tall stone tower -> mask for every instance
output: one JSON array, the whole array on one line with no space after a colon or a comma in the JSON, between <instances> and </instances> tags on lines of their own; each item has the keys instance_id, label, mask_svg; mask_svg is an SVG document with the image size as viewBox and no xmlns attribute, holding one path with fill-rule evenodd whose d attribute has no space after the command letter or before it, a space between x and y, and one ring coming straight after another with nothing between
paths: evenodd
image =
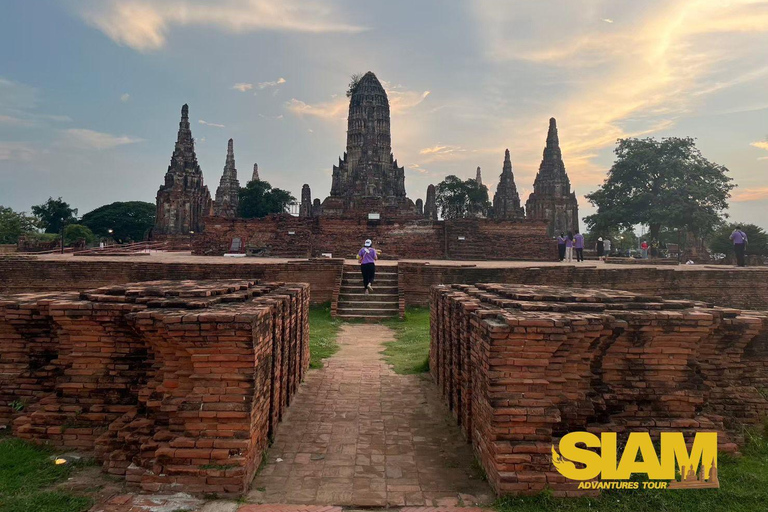
<instances>
[{"instance_id":1,"label":"tall stone tower","mask_svg":"<svg viewBox=\"0 0 768 512\"><path fill-rule=\"evenodd\" d=\"M238 209L240 185L237 176L237 171L235 167L235 163L233 149L233 140L229 139L226 159L223 174L216 192L214 207L214 215L226 218L236 218Z\"/></svg>"},{"instance_id":2,"label":"tall stone tower","mask_svg":"<svg viewBox=\"0 0 768 512\"><path fill-rule=\"evenodd\" d=\"M202 172L196 158L193 138L191 132L188 113L188 104L182 107L177 139L171 161L165 176L165 182L159 189L156 199L157 211L153 235L173 235L188 234L192 231L199 232L203 230L203 219L211 213L211 198L208 188L204 185Z\"/></svg>"},{"instance_id":3,"label":"tall stone tower","mask_svg":"<svg viewBox=\"0 0 768 512\"><path fill-rule=\"evenodd\" d=\"M308 217L312 216L312 205L311 190L308 184L304 184L302 188L300 205L299 214L300 217Z\"/></svg>"},{"instance_id":4,"label":"tall stone tower","mask_svg":"<svg viewBox=\"0 0 768 512\"><path fill-rule=\"evenodd\" d=\"M391 146L389 101L386 92L373 72L368 72L354 84L349 92L350 99L349 108L346 152L337 165L333 167L331 193L323 204L323 214L341 213L351 210L362 210L379 209L393 211L408 211L415 214L415 205L406 197L404 168L399 166L393 155Z\"/></svg>"},{"instance_id":5,"label":"tall stone tower","mask_svg":"<svg viewBox=\"0 0 768 512\"><path fill-rule=\"evenodd\" d=\"M506 148L502 172L500 176L500 180L495 194L493 200L493 217L500 220L508 220L521 219L525 216L514 180L514 178L509 150Z\"/></svg>"},{"instance_id":6,"label":"tall stone tower","mask_svg":"<svg viewBox=\"0 0 768 512\"><path fill-rule=\"evenodd\" d=\"M424 204L424 217L430 220L436 221L438 218L438 214L436 202L436 187L432 184L430 184L427 189L426 196L426 200Z\"/></svg>"},{"instance_id":7,"label":"tall stone tower","mask_svg":"<svg viewBox=\"0 0 768 512\"><path fill-rule=\"evenodd\" d=\"M475 180L477 184L481 187L483 186L481 170L481 168L482 167L478 166L476 172L476 178Z\"/></svg>"},{"instance_id":8,"label":"tall stone tower","mask_svg":"<svg viewBox=\"0 0 768 512\"><path fill-rule=\"evenodd\" d=\"M250 181L258 181L260 180L258 168L258 164L256 163L254 163L252 177Z\"/></svg>"},{"instance_id":9,"label":"tall stone tower","mask_svg":"<svg viewBox=\"0 0 768 512\"><path fill-rule=\"evenodd\" d=\"M549 234L575 232L579 228L578 215L578 203L575 192L571 192L570 183L562 158L555 118L550 118L549 127L546 144L539 170L535 179L532 192L527 200L526 209L527 217L532 219L549 221Z\"/></svg>"}]
</instances>

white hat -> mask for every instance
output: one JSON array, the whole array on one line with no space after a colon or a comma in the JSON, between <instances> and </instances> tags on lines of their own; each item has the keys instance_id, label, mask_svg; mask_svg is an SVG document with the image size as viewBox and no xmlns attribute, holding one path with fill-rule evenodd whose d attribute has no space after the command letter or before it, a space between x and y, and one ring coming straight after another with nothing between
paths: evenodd
<instances>
[{"instance_id":1,"label":"white hat","mask_svg":"<svg viewBox=\"0 0 768 512\"><path fill-rule=\"evenodd\" d=\"M364 242L364 246L366 247L370 247L372 245L372 241L369 239L368 239Z\"/></svg>"},{"instance_id":2,"label":"white hat","mask_svg":"<svg viewBox=\"0 0 768 512\"><path fill-rule=\"evenodd\" d=\"M598 241L603 241L603 239L604 238L600 237L599 236Z\"/></svg>"}]
</instances>

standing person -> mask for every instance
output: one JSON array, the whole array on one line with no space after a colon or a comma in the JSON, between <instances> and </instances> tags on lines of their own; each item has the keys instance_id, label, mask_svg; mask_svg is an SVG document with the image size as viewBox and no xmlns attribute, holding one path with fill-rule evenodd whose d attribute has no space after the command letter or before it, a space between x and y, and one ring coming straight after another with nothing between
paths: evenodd
<instances>
[{"instance_id":1,"label":"standing person","mask_svg":"<svg viewBox=\"0 0 768 512\"><path fill-rule=\"evenodd\" d=\"M656 239L652 239L650 246L650 254L651 258L656 258L658 255L658 243Z\"/></svg>"},{"instance_id":2,"label":"standing person","mask_svg":"<svg viewBox=\"0 0 768 512\"><path fill-rule=\"evenodd\" d=\"M565 257L566 249L566 238L562 232L557 238L558 247L559 261L563 261Z\"/></svg>"},{"instance_id":3,"label":"standing person","mask_svg":"<svg viewBox=\"0 0 768 512\"><path fill-rule=\"evenodd\" d=\"M729 238L733 243L738 267L745 267L745 251L746 245L748 241L746 233L742 230L740 226L737 226L732 233Z\"/></svg>"},{"instance_id":4,"label":"standing person","mask_svg":"<svg viewBox=\"0 0 768 512\"><path fill-rule=\"evenodd\" d=\"M604 252L606 256L610 256L611 252L611 241L607 236L604 240Z\"/></svg>"},{"instance_id":5,"label":"standing person","mask_svg":"<svg viewBox=\"0 0 768 512\"><path fill-rule=\"evenodd\" d=\"M648 250L649 246L647 242L647 241L644 240L641 244L640 249L641 247L641 251L642 259L647 259L648 257Z\"/></svg>"},{"instance_id":6,"label":"standing person","mask_svg":"<svg viewBox=\"0 0 768 512\"><path fill-rule=\"evenodd\" d=\"M368 238L364 243L364 247L362 247L358 253L357 258L360 263L365 293L367 295L373 291L372 284L375 277L375 262L378 258L377 251L372 246L372 241Z\"/></svg>"},{"instance_id":7,"label":"standing person","mask_svg":"<svg viewBox=\"0 0 768 512\"><path fill-rule=\"evenodd\" d=\"M565 262L572 262L573 252L573 235L569 232L565 240Z\"/></svg>"},{"instance_id":8,"label":"standing person","mask_svg":"<svg viewBox=\"0 0 768 512\"><path fill-rule=\"evenodd\" d=\"M599 237L595 247L598 258L598 260L603 261L604 257L604 242L602 237Z\"/></svg>"},{"instance_id":9,"label":"standing person","mask_svg":"<svg viewBox=\"0 0 768 512\"><path fill-rule=\"evenodd\" d=\"M574 247L576 254L576 258L577 262L583 262L584 260L583 256L584 242L584 236L577 230L574 236Z\"/></svg>"}]
</instances>

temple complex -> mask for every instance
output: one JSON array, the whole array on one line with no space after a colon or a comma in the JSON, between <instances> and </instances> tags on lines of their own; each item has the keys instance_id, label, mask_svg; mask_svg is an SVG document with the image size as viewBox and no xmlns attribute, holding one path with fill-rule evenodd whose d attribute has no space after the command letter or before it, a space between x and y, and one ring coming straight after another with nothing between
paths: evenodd
<instances>
[{"instance_id":1,"label":"temple complex","mask_svg":"<svg viewBox=\"0 0 768 512\"><path fill-rule=\"evenodd\" d=\"M570 182L562 158L555 118L551 118L546 143L541 164L533 185L533 191L530 195L526 204L526 211L528 219L545 220L549 222L549 234L573 232L577 231L579 226L578 215L578 203L575 193L571 191Z\"/></svg>"},{"instance_id":2,"label":"temple complex","mask_svg":"<svg viewBox=\"0 0 768 512\"><path fill-rule=\"evenodd\" d=\"M502 172L500 176L500 180L495 194L493 200L493 217L500 220L506 220L523 219L525 216L524 210L521 205L519 195L514 180L509 149L506 149ZM478 166L477 175L477 180L481 184L480 169Z\"/></svg>"},{"instance_id":3,"label":"temple complex","mask_svg":"<svg viewBox=\"0 0 768 512\"><path fill-rule=\"evenodd\" d=\"M210 215L212 203L208 188L204 184L202 172L198 163L194 147L194 140L191 133L187 104L182 107L176 145L165 177L165 181L158 191L156 200L157 208L155 224L152 237L167 235L183 235L202 231L204 218Z\"/></svg>"},{"instance_id":4,"label":"temple complex","mask_svg":"<svg viewBox=\"0 0 768 512\"><path fill-rule=\"evenodd\" d=\"M235 167L235 163L233 149L233 140L229 138L226 160L223 174L216 192L214 207L214 215L227 218L233 218L237 217L238 211L240 184L237 178L237 171Z\"/></svg>"},{"instance_id":5,"label":"temple complex","mask_svg":"<svg viewBox=\"0 0 768 512\"><path fill-rule=\"evenodd\" d=\"M333 167L331 193L322 204L322 215L341 215L353 211L403 213L417 214L414 203L406 197L404 168L399 166L393 155L391 146L389 101L386 92L374 73L368 72L352 84L348 93L350 97L346 151L338 164Z\"/></svg>"}]
</instances>

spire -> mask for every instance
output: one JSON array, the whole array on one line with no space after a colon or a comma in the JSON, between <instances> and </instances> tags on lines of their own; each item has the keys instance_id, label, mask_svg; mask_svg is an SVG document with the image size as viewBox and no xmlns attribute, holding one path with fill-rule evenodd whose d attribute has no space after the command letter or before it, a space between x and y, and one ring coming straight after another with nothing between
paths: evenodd
<instances>
[{"instance_id":1,"label":"spire","mask_svg":"<svg viewBox=\"0 0 768 512\"><path fill-rule=\"evenodd\" d=\"M304 184L302 188L301 199L299 214L300 217L308 217L312 216L312 205L311 190L308 184Z\"/></svg>"},{"instance_id":2,"label":"spire","mask_svg":"<svg viewBox=\"0 0 768 512\"><path fill-rule=\"evenodd\" d=\"M233 139L230 138L228 142L228 146L225 164L224 172L234 173L236 179L236 173L234 156L233 149Z\"/></svg>"},{"instance_id":3,"label":"spire","mask_svg":"<svg viewBox=\"0 0 768 512\"><path fill-rule=\"evenodd\" d=\"M188 108L188 104L183 104L181 111L181 117L179 125L179 129L177 137L177 145L188 146L192 145L192 137L190 125L189 121Z\"/></svg>"},{"instance_id":4,"label":"spire","mask_svg":"<svg viewBox=\"0 0 768 512\"><path fill-rule=\"evenodd\" d=\"M476 181L479 186L482 187L483 185L481 173L481 168L482 167L478 166L476 172Z\"/></svg>"},{"instance_id":5,"label":"spire","mask_svg":"<svg viewBox=\"0 0 768 512\"><path fill-rule=\"evenodd\" d=\"M546 146L544 152L544 158L554 158L559 159L563 157L559 146L559 140L555 118L550 118L548 133L546 141Z\"/></svg>"},{"instance_id":6,"label":"spire","mask_svg":"<svg viewBox=\"0 0 768 512\"><path fill-rule=\"evenodd\" d=\"M510 153L506 148L502 171L497 189L493 199L493 216L498 219L505 220L510 220L524 217L524 211L521 206L518 192L515 185Z\"/></svg>"},{"instance_id":7,"label":"spire","mask_svg":"<svg viewBox=\"0 0 768 512\"><path fill-rule=\"evenodd\" d=\"M240 185L237 176L237 171L235 165L233 146L233 140L229 138L224 169L219 186L216 191L214 206L214 215L227 218L236 218L238 209Z\"/></svg>"},{"instance_id":8,"label":"spire","mask_svg":"<svg viewBox=\"0 0 768 512\"><path fill-rule=\"evenodd\" d=\"M424 215L427 219L432 220L437 220L438 216L437 214L436 195L436 189L434 185L430 184L427 189L426 200L424 206Z\"/></svg>"},{"instance_id":9,"label":"spire","mask_svg":"<svg viewBox=\"0 0 768 512\"><path fill-rule=\"evenodd\" d=\"M258 164L256 163L254 163L253 168L253 172L251 181L260 181L258 169Z\"/></svg>"}]
</instances>

